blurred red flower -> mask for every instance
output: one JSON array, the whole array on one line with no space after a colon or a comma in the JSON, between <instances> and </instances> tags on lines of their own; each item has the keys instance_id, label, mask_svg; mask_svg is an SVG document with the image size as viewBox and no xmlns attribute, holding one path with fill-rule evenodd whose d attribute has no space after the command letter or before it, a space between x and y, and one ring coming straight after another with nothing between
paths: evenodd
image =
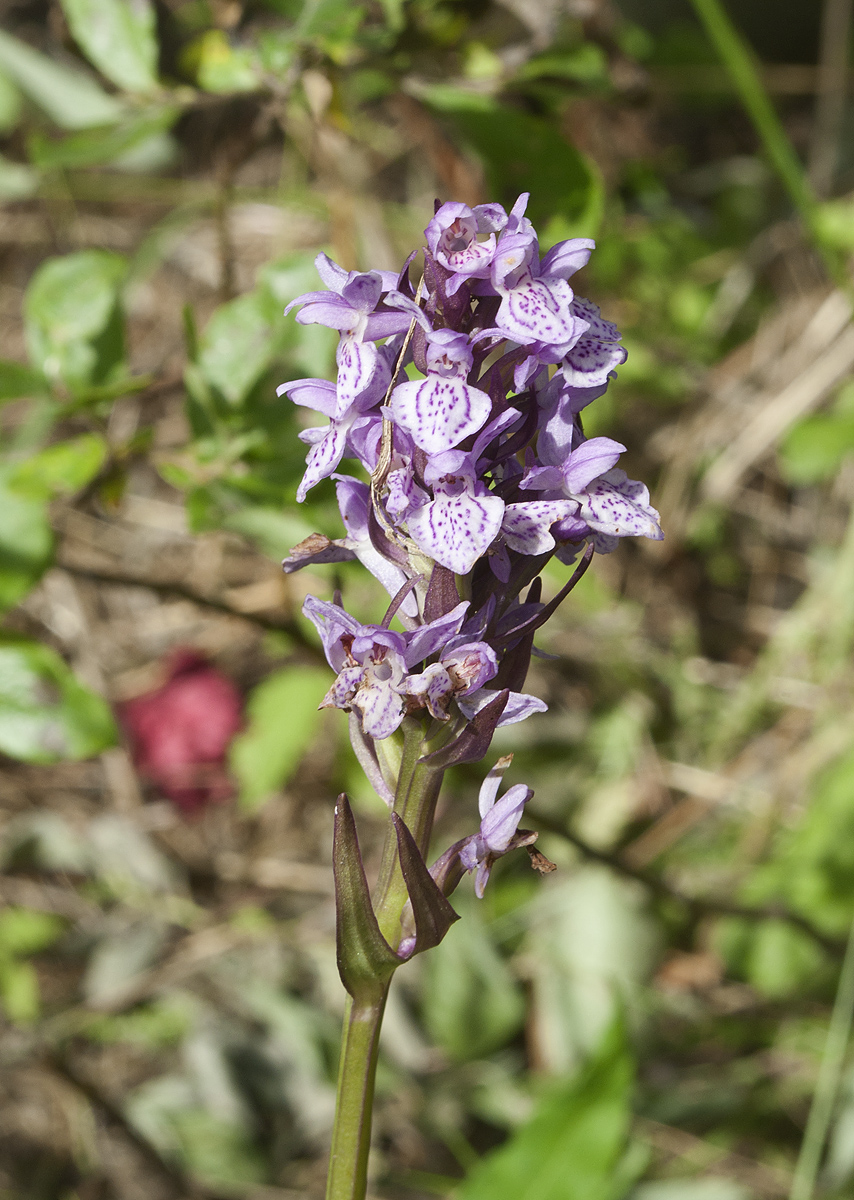
<instances>
[{"instance_id":1,"label":"blurred red flower","mask_svg":"<svg viewBox=\"0 0 854 1200\"><path fill-rule=\"evenodd\" d=\"M234 683L197 651L188 649L174 651L168 662L168 679L161 687L118 705L118 715L128 737L134 762L141 775L149 780L184 813L198 812L210 804L225 801L233 795L234 787L226 769L226 754L231 741L243 723L243 700Z\"/></svg>"}]
</instances>

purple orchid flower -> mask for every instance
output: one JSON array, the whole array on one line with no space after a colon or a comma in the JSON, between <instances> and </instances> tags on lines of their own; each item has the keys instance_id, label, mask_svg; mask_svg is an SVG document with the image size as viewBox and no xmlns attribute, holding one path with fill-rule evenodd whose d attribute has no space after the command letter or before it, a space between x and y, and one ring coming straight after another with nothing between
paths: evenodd
<instances>
[{"instance_id":1,"label":"purple orchid flower","mask_svg":"<svg viewBox=\"0 0 854 1200\"><path fill-rule=\"evenodd\" d=\"M534 838L516 835L525 806L534 793L531 788L521 784L513 785L499 801L498 793L503 775L512 761L512 754L500 759L487 775L480 789L479 798L480 827L478 833L465 841L459 850L459 861L468 872L475 871L475 895L482 899L493 863L510 850L531 842Z\"/></svg>"},{"instance_id":2,"label":"purple orchid flower","mask_svg":"<svg viewBox=\"0 0 854 1200\"><path fill-rule=\"evenodd\" d=\"M452 697L466 696L478 690L497 674L498 666L496 653L486 642L462 642L444 651L438 662L427 667L421 674L410 677L404 682L409 696L421 696L431 716L442 721L449 720L447 706Z\"/></svg>"},{"instance_id":3,"label":"purple orchid flower","mask_svg":"<svg viewBox=\"0 0 854 1200\"><path fill-rule=\"evenodd\" d=\"M469 606L467 602L461 602L450 612L434 621L403 633L374 625L363 626L340 606L308 595L302 611L314 624L320 635L328 661L338 675L320 706L356 710L360 715L364 732L374 739L386 739L398 729L407 710L407 682L412 668L433 654L459 632Z\"/></svg>"},{"instance_id":4,"label":"purple orchid flower","mask_svg":"<svg viewBox=\"0 0 854 1200\"><path fill-rule=\"evenodd\" d=\"M495 233L506 226L508 218L501 206L496 204L477 206L473 209L459 202L450 202L441 206L427 226L425 232L428 247L435 260L452 274L446 285L447 295L454 295L463 283L474 278L484 279L488 277L496 244ZM489 234L484 242L477 242L477 234Z\"/></svg>"}]
</instances>

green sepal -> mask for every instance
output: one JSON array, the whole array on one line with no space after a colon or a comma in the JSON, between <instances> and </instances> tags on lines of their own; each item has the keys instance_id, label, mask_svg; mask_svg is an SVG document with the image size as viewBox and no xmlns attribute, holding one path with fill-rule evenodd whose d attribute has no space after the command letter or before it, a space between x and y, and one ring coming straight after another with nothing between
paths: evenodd
<instances>
[{"instance_id":1,"label":"green sepal","mask_svg":"<svg viewBox=\"0 0 854 1200\"><path fill-rule=\"evenodd\" d=\"M333 849L333 864L337 918L336 925L337 958L339 973L346 989L357 1004L370 1004L378 1000L395 969L402 961L386 941L381 932L372 905L359 847L355 822L347 796L343 792L338 798L335 810Z\"/></svg>"},{"instance_id":2,"label":"green sepal","mask_svg":"<svg viewBox=\"0 0 854 1200\"><path fill-rule=\"evenodd\" d=\"M410 900L416 933L413 955L434 947L440 943L451 926L459 917L432 877L410 831L397 813L392 813L392 819L397 837L400 865Z\"/></svg>"}]
</instances>

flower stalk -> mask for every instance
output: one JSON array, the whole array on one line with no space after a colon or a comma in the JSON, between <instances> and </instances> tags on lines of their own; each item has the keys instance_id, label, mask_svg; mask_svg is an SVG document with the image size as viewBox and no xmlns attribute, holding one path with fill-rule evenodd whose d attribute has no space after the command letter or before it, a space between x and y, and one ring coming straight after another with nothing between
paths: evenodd
<instances>
[{"instance_id":1,"label":"flower stalk","mask_svg":"<svg viewBox=\"0 0 854 1200\"><path fill-rule=\"evenodd\" d=\"M581 412L602 394L625 356L618 331L591 302L576 296L568 280L585 265L595 244L587 238L558 243L542 257L523 194L508 214L499 204L440 204L426 229L422 279L416 290L409 279L412 254L399 275L383 271L347 272L321 253L315 262L326 289L297 297L298 320L339 330L338 380L304 379L282 385L278 393L326 417L327 423L299 434L310 447L297 499L331 476L346 534L336 541L315 533L293 549L284 570L358 559L392 598L380 625L364 625L336 599L306 598L303 611L316 626L335 678L321 706L348 711L353 750L369 781L391 810L378 878L371 896L347 796L337 798L334 849L338 968L349 997L343 1038L327 1200L364 1200L375 1073L382 1016L393 972L413 956L438 945L458 916L447 899L468 873L480 898L497 858L536 841L536 832L518 829L531 790L519 782L498 795L511 755L490 769L479 793L479 827L427 864L437 800L448 767L484 760L496 729L521 721L548 706L523 690L537 632L581 579L595 552L612 553L624 536L662 537L647 489L616 466L625 447L608 437L585 438ZM543 601L541 569L553 558L575 570L553 598ZM338 473L342 461L354 461L361 476Z\"/></svg>"}]
</instances>

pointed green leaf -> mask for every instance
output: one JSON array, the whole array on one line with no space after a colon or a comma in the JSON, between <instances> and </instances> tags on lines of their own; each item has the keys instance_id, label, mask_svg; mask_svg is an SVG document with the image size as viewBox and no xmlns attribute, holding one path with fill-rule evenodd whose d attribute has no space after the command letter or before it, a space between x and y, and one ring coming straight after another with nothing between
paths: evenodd
<instances>
[{"instance_id":1,"label":"pointed green leaf","mask_svg":"<svg viewBox=\"0 0 854 1200\"><path fill-rule=\"evenodd\" d=\"M19 602L35 584L51 561L53 538L44 501L24 495L11 487L8 469L0 475L0 509L2 516L0 523L0 612L7 610Z\"/></svg>"},{"instance_id":2,"label":"pointed green leaf","mask_svg":"<svg viewBox=\"0 0 854 1200\"><path fill-rule=\"evenodd\" d=\"M82 72L60 65L4 31L0 31L0 66L26 96L63 129L81 129L110 124L120 119L125 111L123 104L116 98L108 94L92 79Z\"/></svg>"},{"instance_id":3,"label":"pointed green leaf","mask_svg":"<svg viewBox=\"0 0 854 1200\"><path fill-rule=\"evenodd\" d=\"M375 1001L401 961L382 936L372 904L359 848L355 822L347 796L343 792L336 803L333 848L333 864L337 915L336 932L338 968L344 986L357 1003Z\"/></svg>"},{"instance_id":4,"label":"pointed green leaf","mask_svg":"<svg viewBox=\"0 0 854 1200\"><path fill-rule=\"evenodd\" d=\"M401 869L410 899L416 930L416 941L413 953L418 953L437 946L459 916L435 883L411 833L397 813L392 813L392 821L396 832Z\"/></svg>"},{"instance_id":5,"label":"pointed green leaf","mask_svg":"<svg viewBox=\"0 0 854 1200\"><path fill-rule=\"evenodd\" d=\"M61 0L72 34L87 57L115 86L127 91L148 91L157 87L157 67L158 49L154 8L147 0Z\"/></svg>"}]
</instances>

